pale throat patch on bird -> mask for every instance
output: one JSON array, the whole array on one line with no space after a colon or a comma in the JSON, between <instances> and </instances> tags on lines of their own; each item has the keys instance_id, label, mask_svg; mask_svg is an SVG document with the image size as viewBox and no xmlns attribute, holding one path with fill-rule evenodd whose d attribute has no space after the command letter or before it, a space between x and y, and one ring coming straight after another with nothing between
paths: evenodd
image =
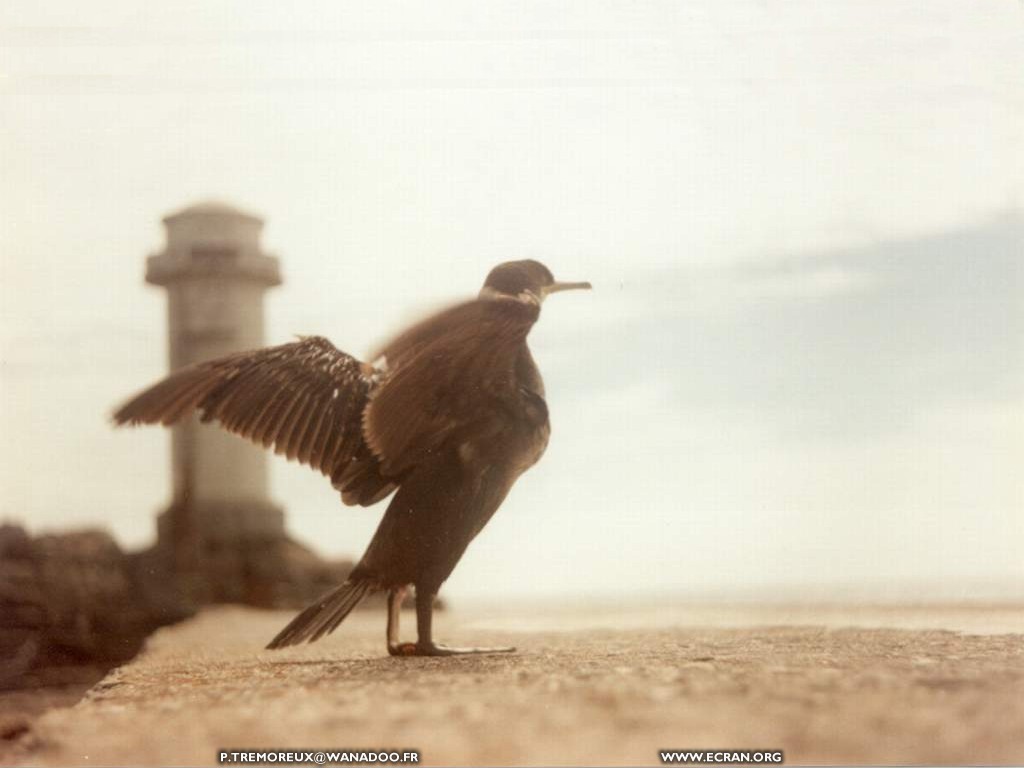
<instances>
[{"instance_id":1,"label":"pale throat patch on bird","mask_svg":"<svg viewBox=\"0 0 1024 768\"><path fill-rule=\"evenodd\" d=\"M479 299L486 301L510 301L540 307L543 301L543 297L530 289L526 289L515 295L513 295L499 291L490 286L485 285L481 290L479 294Z\"/></svg>"}]
</instances>

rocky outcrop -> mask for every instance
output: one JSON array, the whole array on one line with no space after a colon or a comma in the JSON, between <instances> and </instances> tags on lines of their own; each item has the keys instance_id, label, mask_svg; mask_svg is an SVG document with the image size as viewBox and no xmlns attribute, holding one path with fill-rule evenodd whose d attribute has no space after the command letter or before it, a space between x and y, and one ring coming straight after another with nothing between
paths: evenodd
<instances>
[{"instance_id":1,"label":"rocky outcrop","mask_svg":"<svg viewBox=\"0 0 1024 768\"><path fill-rule=\"evenodd\" d=\"M140 599L135 589L131 560L108 534L100 531L85 531L59 535L47 535L31 538L20 526L0 525L0 659L0 687L17 687L75 682L92 667L105 668L133 657L151 630L189 615L187 610L168 611L166 606L159 609Z\"/></svg>"},{"instance_id":2,"label":"rocky outcrop","mask_svg":"<svg viewBox=\"0 0 1024 768\"><path fill-rule=\"evenodd\" d=\"M0 689L72 684L86 681L133 657L153 630L192 615L202 604L232 602L268 607L301 607L343 580L351 568L351 561L327 562L296 542L287 539L238 550L223 548L203 554L202 581L210 586L200 593L184 589L170 554L159 546L139 553L125 553L108 533L96 530L32 537L20 526L2 525L0 529Z\"/></svg>"}]
</instances>

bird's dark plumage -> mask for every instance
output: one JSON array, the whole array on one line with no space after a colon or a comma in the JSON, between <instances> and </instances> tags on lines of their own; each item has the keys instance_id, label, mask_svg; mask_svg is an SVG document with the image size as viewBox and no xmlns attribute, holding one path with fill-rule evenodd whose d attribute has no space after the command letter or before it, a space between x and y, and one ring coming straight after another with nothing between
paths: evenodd
<instances>
[{"instance_id":1,"label":"bird's dark plumage","mask_svg":"<svg viewBox=\"0 0 1024 768\"><path fill-rule=\"evenodd\" d=\"M122 406L113 416L117 424L156 423L170 425L196 410L203 421L217 421L227 429L330 476L346 504L371 505L398 488L366 552L343 585L300 613L268 646L275 648L318 639L333 630L367 593L384 588L391 592L388 634L389 651L396 654L430 654L458 652L435 644L430 633L432 599L471 541L493 515L520 474L541 458L549 437L549 424L542 380L525 342L547 294L569 288L589 288L589 283L557 284L546 267L533 260L500 264L488 276L479 298L447 309L410 328L385 345L372 366L361 362L319 337L231 356L181 369ZM416 585L419 643L397 643L398 607L409 584Z\"/></svg>"}]
</instances>

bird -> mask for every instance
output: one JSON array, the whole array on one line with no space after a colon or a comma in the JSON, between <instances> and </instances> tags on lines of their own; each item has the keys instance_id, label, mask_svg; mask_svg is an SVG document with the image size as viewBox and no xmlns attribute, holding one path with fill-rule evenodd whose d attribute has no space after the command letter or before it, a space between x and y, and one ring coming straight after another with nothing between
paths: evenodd
<instances>
[{"instance_id":1,"label":"bird","mask_svg":"<svg viewBox=\"0 0 1024 768\"><path fill-rule=\"evenodd\" d=\"M557 282L546 265L527 259L500 263L489 272L478 295L427 317L392 338L365 362L341 351L323 336L300 337L294 342L234 354L181 368L124 403L112 416L116 425L174 424L196 412L202 422L211 422L326 475L346 505L370 506L394 493L367 549L342 584L304 609L266 645L270 650L315 641L334 631L366 595L387 591L387 651L392 656L439 656L513 652L513 647L454 647L435 642L431 623L436 596L469 545L496 512L519 477L542 457L549 442L550 424L543 380L526 341L547 296L569 289L592 289L589 282ZM414 588L418 640L401 643L399 628L400 609L410 587Z\"/></svg>"}]
</instances>

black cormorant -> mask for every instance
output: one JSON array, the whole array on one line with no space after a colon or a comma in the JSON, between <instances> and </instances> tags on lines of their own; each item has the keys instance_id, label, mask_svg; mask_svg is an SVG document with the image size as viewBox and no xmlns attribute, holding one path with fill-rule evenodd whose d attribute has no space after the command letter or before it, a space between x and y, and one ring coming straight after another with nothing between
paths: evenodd
<instances>
[{"instance_id":1,"label":"black cormorant","mask_svg":"<svg viewBox=\"0 0 1024 768\"><path fill-rule=\"evenodd\" d=\"M413 326L385 345L372 364L360 362L321 337L306 337L292 343L233 355L183 368L124 404L114 415L116 424L173 424L197 410L204 422L216 421L229 430L327 474L346 504L371 505L398 489L363 557L342 585L305 609L270 642L269 649L315 640L334 630L367 593L388 590L387 646L392 655L439 655L507 651L512 648L453 648L434 643L431 624L434 598L472 540L488 522L520 475L542 457L550 432L543 382L525 341L546 296L561 290L590 288L590 283L559 283L540 262L525 260L503 263L491 270L477 299L454 306ZM398 633L399 611L408 585L415 585L418 643L400 643Z\"/></svg>"}]
</instances>

